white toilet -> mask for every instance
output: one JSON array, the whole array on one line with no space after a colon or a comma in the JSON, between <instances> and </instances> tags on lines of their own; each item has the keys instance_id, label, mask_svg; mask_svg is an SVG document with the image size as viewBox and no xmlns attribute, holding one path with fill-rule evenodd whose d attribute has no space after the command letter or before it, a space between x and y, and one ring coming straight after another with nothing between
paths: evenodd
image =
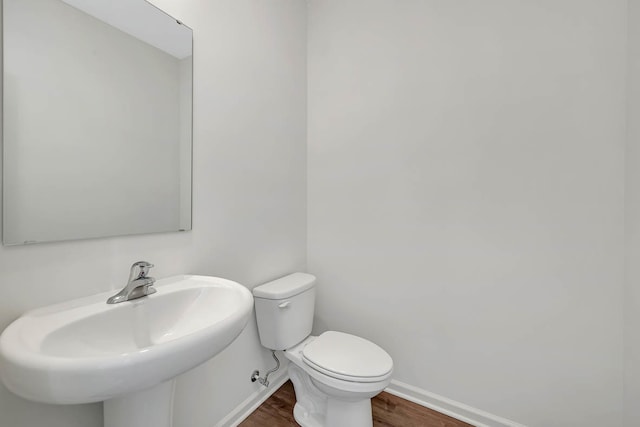
<instances>
[{"instance_id":1,"label":"white toilet","mask_svg":"<svg viewBox=\"0 0 640 427\"><path fill-rule=\"evenodd\" d=\"M371 398L381 392L390 382L393 369L393 361L385 351L374 343L353 335L332 331L326 332L317 337L311 335L315 301L315 277L305 273L295 273L257 287L253 291L260 338L263 346L272 350L286 350L285 355L290 361L288 371L294 386L297 401L294 410L294 418L302 427L372 427Z\"/></svg>"}]
</instances>

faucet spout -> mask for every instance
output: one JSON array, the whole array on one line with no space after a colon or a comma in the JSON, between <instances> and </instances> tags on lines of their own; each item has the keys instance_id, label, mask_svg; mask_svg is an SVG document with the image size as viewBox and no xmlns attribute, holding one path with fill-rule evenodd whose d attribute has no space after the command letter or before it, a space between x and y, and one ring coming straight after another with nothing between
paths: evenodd
<instances>
[{"instance_id":1,"label":"faucet spout","mask_svg":"<svg viewBox=\"0 0 640 427\"><path fill-rule=\"evenodd\" d=\"M119 292L108 299L107 304L113 304L123 302L139 298L149 295L156 292L156 289L151 286L155 283L155 278L147 276L153 264L143 261L138 261L131 266L129 279L127 285Z\"/></svg>"}]
</instances>

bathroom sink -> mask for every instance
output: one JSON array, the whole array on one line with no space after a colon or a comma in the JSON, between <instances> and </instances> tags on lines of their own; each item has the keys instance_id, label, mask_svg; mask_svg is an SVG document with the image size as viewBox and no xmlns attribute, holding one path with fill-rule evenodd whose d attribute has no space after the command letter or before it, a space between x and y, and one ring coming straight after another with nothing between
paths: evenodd
<instances>
[{"instance_id":1,"label":"bathroom sink","mask_svg":"<svg viewBox=\"0 0 640 427\"><path fill-rule=\"evenodd\" d=\"M155 387L208 360L229 345L245 327L253 307L253 296L243 285L224 279L202 276L179 276L156 281L157 293L138 299L116 304L106 304L113 291L38 309L28 312L8 326L0 337L0 374L5 385L14 393L30 400L58 404L76 404L109 400Z\"/></svg>"}]
</instances>

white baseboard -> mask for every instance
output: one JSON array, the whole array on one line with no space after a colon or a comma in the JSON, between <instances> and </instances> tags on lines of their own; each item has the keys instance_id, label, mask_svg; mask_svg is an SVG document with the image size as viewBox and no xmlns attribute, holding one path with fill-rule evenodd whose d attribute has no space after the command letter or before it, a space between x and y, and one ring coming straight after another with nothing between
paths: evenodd
<instances>
[{"instance_id":1,"label":"white baseboard","mask_svg":"<svg viewBox=\"0 0 640 427\"><path fill-rule=\"evenodd\" d=\"M287 369L284 369L279 372L273 374L270 378L270 382L269 387L258 390L251 395L230 413L217 423L214 427L236 427L243 421L253 412L289 379Z\"/></svg>"},{"instance_id":2,"label":"white baseboard","mask_svg":"<svg viewBox=\"0 0 640 427\"><path fill-rule=\"evenodd\" d=\"M390 385L385 390L386 392L428 408L478 427L527 427L523 425L452 400L427 391L396 380L392 380Z\"/></svg>"},{"instance_id":3,"label":"white baseboard","mask_svg":"<svg viewBox=\"0 0 640 427\"><path fill-rule=\"evenodd\" d=\"M477 427L526 427L524 425L486 412L421 389L393 379L385 391L391 394L465 422ZM214 427L236 427L252 413L289 379L288 373L285 369L273 375L268 388L262 388L251 395L230 413L217 423Z\"/></svg>"}]
</instances>

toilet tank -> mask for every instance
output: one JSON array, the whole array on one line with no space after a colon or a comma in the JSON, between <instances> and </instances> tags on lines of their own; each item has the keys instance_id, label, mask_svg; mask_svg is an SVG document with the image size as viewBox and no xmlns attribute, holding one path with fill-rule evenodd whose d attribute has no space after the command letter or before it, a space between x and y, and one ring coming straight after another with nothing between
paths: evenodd
<instances>
[{"instance_id":1,"label":"toilet tank","mask_svg":"<svg viewBox=\"0 0 640 427\"><path fill-rule=\"evenodd\" d=\"M305 273L295 273L256 287L253 291L257 321L261 343L265 347L272 350L284 350L292 347L303 340L311 334L315 303L315 276Z\"/></svg>"}]
</instances>

